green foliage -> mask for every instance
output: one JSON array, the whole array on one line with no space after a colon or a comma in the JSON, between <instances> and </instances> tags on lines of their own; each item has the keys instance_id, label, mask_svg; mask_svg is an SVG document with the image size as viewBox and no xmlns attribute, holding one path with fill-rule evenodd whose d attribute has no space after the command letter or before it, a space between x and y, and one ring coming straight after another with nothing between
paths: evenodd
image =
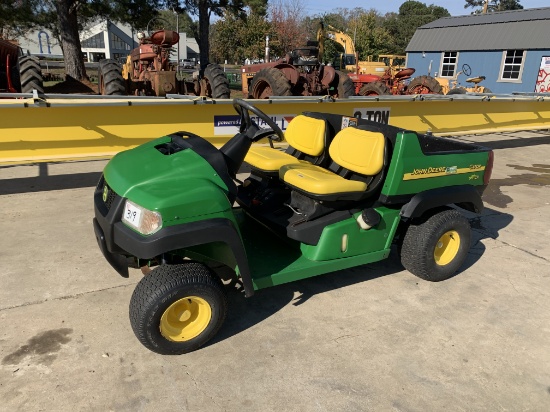
<instances>
[{"instance_id":1,"label":"green foliage","mask_svg":"<svg viewBox=\"0 0 550 412\"><path fill-rule=\"evenodd\" d=\"M213 60L221 62L226 60L231 63L242 64L246 58L253 59L263 58L265 49L265 36L271 32L271 24L263 17L256 14L252 14L242 19L228 12L227 12L223 19L217 21L212 27L211 46L211 56Z\"/></svg>"},{"instance_id":2,"label":"green foliage","mask_svg":"<svg viewBox=\"0 0 550 412\"><path fill-rule=\"evenodd\" d=\"M416 1L407 1L400 6L398 15L394 13L386 15L386 19L383 25L394 40L392 53L404 54L406 48L417 28L429 23L440 18L450 16L448 10L442 7L433 5L427 6L426 4Z\"/></svg>"},{"instance_id":3,"label":"green foliage","mask_svg":"<svg viewBox=\"0 0 550 412\"><path fill-rule=\"evenodd\" d=\"M368 56L376 57L380 54L385 54L390 52L392 47L392 38L388 30L380 25L379 14L374 10L370 10L365 12L359 13L349 21L349 33L353 33L353 37L355 37L355 42L356 50L359 55L359 60L363 61L368 59Z\"/></svg>"},{"instance_id":4,"label":"green foliage","mask_svg":"<svg viewBox=\"0 0 550 412\"><path fill-rule=\"evenodd\" d=\"M19 2L13 1L4 1L0 2L0 38L13 39L25 34L25 32L32 28L37 26L39 22L37 20L35 10L39 8L40 0L24 0Z\"/></svg>"},{"instance_id":5,"label":"green foliage","mask_svg":"<svg viewBox=\"0 0 550 412\"><path fill-rule=\"evenodd\" d=\"M489 0L487 6L487 12L503 11L510 10L518 10L523 9L523 7L518 0ZM487 1L485 0L465 0L466 4L465 3L464 8L472 8L476 9L471 14L479 14L483 12L484 6Z\"/></svg>"}]
</instances>

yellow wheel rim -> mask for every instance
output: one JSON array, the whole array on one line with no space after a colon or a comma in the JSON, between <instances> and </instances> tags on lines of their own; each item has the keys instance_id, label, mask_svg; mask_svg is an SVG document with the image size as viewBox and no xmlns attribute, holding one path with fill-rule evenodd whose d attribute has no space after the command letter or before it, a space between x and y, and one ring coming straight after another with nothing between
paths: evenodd
<instances>
[{"instance_id":1,"label":"yellow wheel rim","mask_svg":"<svg viewBox=\"0 0 550 412\"><path fill-rule=\"evenodd\" d=\"M202 298L195 296L190 296L178 300L173 303L166 309L161 318L160 323L160 332L166 339L177 342L182 342L191 340L201 334L209 324L212 317L212 309L208 302Z\"/></svg>"},{"instance_id":2,"label":"yellow wheel rim","mask_svg":"<svg viewBox=\"0 0 550 412\"><path fill-rule=\"evenodd\" d=\"M434 252L434 257L436 264L443 266L449 264L456 256L458 252L460 245L460 237L457 231L452 230L445 233L441 236L436 244Z\"/></svg>"}]
</instances>

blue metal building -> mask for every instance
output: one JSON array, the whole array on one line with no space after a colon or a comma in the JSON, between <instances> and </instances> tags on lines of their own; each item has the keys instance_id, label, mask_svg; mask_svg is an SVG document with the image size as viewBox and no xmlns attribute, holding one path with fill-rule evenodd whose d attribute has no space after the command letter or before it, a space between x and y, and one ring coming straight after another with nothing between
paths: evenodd
<instances>
[{"instance_id":1,"label":"blue metal building","mask_svg":"<svg viewBox=\"0 0 550 412\"><path fill-rule=\"evenodd\" d=\"M442 18L418 28L406 49L407 55L407 66L416 69L415 76L426 74L451 80L458 74L458 83L462 86L472 86L465 83L466 77L483 76L487 77L482 84L496 93L531 92L541 92L550 91L550 7L544 8L497 12L488 14L472 15ZM470 76L460 73L464 64L469 64L472 72Z\"/></svg>"}]
</instances>

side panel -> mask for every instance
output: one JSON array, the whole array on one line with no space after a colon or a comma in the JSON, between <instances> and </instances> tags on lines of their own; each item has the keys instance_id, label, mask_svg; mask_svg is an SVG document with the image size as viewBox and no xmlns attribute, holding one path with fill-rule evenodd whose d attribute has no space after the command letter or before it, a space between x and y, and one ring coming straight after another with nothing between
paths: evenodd
<instances>
[{"instance_id":1,"label":"side panel","mask_svg":"<svg viewBox=\"0 0 550 412\"><path fill-rule=\"evenodd\" d=\"M412 133L406 133L398 134L387 177L382 190L382 195L387 197L413 194L432 189L448 186L470 185L475 186L483 185L484 170L487 163L489 154L485 151L458 152L443 152L435 154L426 155L422 152L416 135Z\"/></svg>"},{"instance_id":2,"label":"side panel","mask_svg":"<svg viewBox=\"0 0 550 412\"><path fill-rule=\"evenodd\" d=\"M377 251L381 251L389 247L393 238L399 219L399 210L385 208L385 207L375 208L381 216L381 221L377 226L367 230L361 229L356 221L357 216L361 213L356 213L354 217L325 227L317 245L313 245L301 244L301 250L305 258L315 261L323 261L360 255Z\"/></svg>"}]
</instances>

